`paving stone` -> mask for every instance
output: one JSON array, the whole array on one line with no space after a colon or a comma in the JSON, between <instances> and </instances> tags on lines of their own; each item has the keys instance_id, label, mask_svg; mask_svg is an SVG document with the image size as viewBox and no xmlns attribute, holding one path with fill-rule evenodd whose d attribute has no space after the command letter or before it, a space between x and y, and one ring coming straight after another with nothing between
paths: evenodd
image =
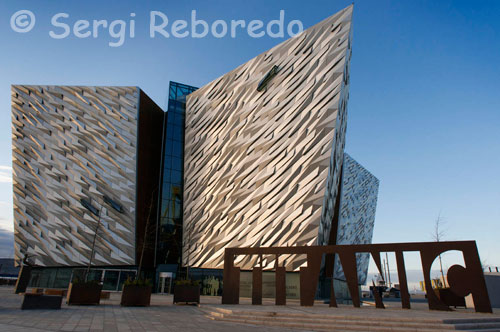
<instances>
[{"instance_id":1,"label":"paving stone","mask_svg":"<svg viewBox=\"0 0 500 332\"><path fill-rule=\"evenodd\" d=\"M319 301L314 307L300 307L297 301L289 301L289 305L275 307L272 300L264 299L262 306L252 306L249 299L241 299L241 305L220 306L220 297L202 297L202 303L200 307L195 306L173 305L171 296L153 294L151 307L120 307L120 293L112 293L110 299L102 301L100 306L68 306L63 302L61 310L33 310L28 312L20 310L23 297L13 293L13 287L0 287L0 331L28 332L43 331L104 331L108 332L121 331L177 331L190 332L211 331L234 332L251 332L301 331L301 329L282 326L258 326L241 323L227 322L210 319L208 313L215 310L243 311L260 317L273 312L295 316L315 314L327 317L354 317L358 316L368 320L372 317L406 317L410 320L415 317L422 320L451 319L474 319L478 317L493 317L500 318L500 313L497 309L493 315L477 314L469 310L442 313L428 310L425 305L412 305L412 310L404 310L397 308L398 304L387 304L388 310L378 310L372 307L354 308L347 306L341 306L337 308L330 308Z\"/></svg>"}]
</instances>

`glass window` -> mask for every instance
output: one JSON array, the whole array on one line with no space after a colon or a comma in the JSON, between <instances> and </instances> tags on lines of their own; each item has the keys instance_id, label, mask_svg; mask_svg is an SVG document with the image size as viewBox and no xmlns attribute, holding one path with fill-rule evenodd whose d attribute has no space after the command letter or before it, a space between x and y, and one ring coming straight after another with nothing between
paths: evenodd
<instances>
[{"instance_id":1,"label":"glass window","mask_svg":"<svg viewBox=\"0 0 500 332\"><path fill-rule=\"evenodd\" d=\"M181 204L179 200L177 200L173 202L173 204L175 208L173 212L173 218L176 219L181 219L182 215L182 208Z\"/></svg>"},{"instance_id":2,"label":"glass window","mask_svg":"<svg viewBox=\"0 0 500 332\"><path fill-rule=\"evenodd\" d=\"M103 270L92 270L91 268L89 275L87 279L90 281L94 280L95 281L101 282L102 278L102 276Z\"/></svg>"},{"instance_id":3,"label":"glass window","mask_svg":"<svg viewBox=\"0 0 500 332\"><path fill-rule=\"evenodd\" d=\"M174 142L171 148L172 154L174 156L182 158L183 156L183 149L182 144L178 142Z\"/></svg>"},{"instance_id":4,"label":"glass window","mask_svg":"<svg viewBox=\"0 0 500 332\"><path fill-rule=\"evenodd\" d=\"M38 286L42 288L52 288L56 275L57 269L49 268L47 268L42 270L39 281L39 285Z\"/></svg>"},{"instance_id":5,"label":"glass window","mask_svg":"<svg viewBox=\"0 0 500 332\"><path fill-rule=\"evenodd\" d=\"M174 126L173 139L177 141L182 141L183 139L183 127L178 126Z\"/></svg>"},{"instance_id":6,"label":"glass window","mask_svg":"<svg viewBox=\"0 0 500 332\"><path fill-rule=\"evenodd\" d=\"M123 289L123 285L124 283L128 278L133 279L135 278L136 274L136 272L134 271L121 271L119 279L118 287L118 291L124 290Z\"/></svg>"},{"instance_id":7,"label":"glass window","mask_svg":"<svg viewBox=\"0 0 500 332\"><path fill-rule=\"evenodd\" d=\"M161 218L161 224L162 226L166 226L172 223L172 222L169 218L165 217L166 218Z\"/></svg>"},{"instance_id":8,"label":"glass window","mask_svg":"<svg viewBox=\"0 0 500 332\"><path fill-rule=\"evenodd\" d=\"M174 201L171 201L171 200L167 203L169 204L168 207L168 215L166 215L166 217L171 218L173 218L174 214L175 210L174 212L175 208Z\"/></svg>"},{"instance_id":9,"label":"glass window","mask_svg":"<svg viewBox=\"0 0 500 332\"><path fill-rule=\"evenodd\" d=\"M165 158L163 170L163 185L161 217L161 223L158 231L157 256L157 264L166 264L168 263L178 264L180 256L182 243L182 190L183 178L182 180L183 162L184 120L186 95L196 90L197 88L173 82L170 82L169 91L168 111L166 119L165 149L165 156L172 156L172 158Z\"/></svg>"},{"instance_id":10,"label":"glass window","mask_svg":"<svg viewBox=\"0 0 500 332\"><path fill-rule=\"evenodd\" d=\"M184 122L183 115L181 113L175 112L174 115L174 125L181 127L184 127Z\"/></svg>"},{"instance_id":11,"label":"glass window","mask_svg":"<svg viewBox=\"0 0 500 332\"><path fill-rule=\"evenodd\" d=\"M169 99L176 99L177 95L177 84L170 84L169 91Z\"/></svg>"},{"instance_id":12,"label":"glass window","mask_svg":"<svg viewBox=\"0 0 500 332\"><path fill-rule=\"evenodd\" d=\"M172 169L174 170L181 171L182 169L182 158L172 157Z\"/></svg>"},{"instance_id":13,"label":"glass window","mask_svg":"<svg viewBox=\"0 0 500 332\"><path fill-rule=\"evenodd\" d=\"M72 272L72 268L59 268L57 271L56 277L54 283L54 288L67 288L69 285L70 280Z\"/></svg>"},{"instance_id":14,"label":"glass window","mask_svg":"<svg viewBox=\"0 0 500 332\"><path fill-rule=\"evenodd\" d=\"M166 134L167 141L169 139L172 139L173 135L173 127L175 127L171 124L169 123L167 125L166 132L167 136Z\"/></svg>"},{"instance_id":15,"label":"glass window","mask_svg":"<svg viewBox=\"0 0 500 332\"><path fill-rule=\"evenodd\" d=\"M171 175L171 181L173 185L181 185L182 183L182 175L180 171L172 170Z\"/></svg>"},{"instance_id":16,"label":"glass window","mask_svg":"<svg viewBox=\"0 0 500 332\"><path fill-rule=\"evenodd\" d=\"M170 188L171 186L170 182L165 182L163 183L162 192L162 199L169 199L171 194Z\"/></svg>"},{"instance_id":17,"label":"glass window","mask_svg":"<svg viewBox=\"0 0 500 332\"><path fill-rule=\"evenodd\" d=\"M118 285L120 271L114 270L106 270L105 273L103 283L103 290L117 290L117 283Z\"/></svg>"},{"instance_id":18,"label":"glass window","mask_svg":"<svg viewBox=\"0 0 500 332\"><path fill-rule=\"evenodd\" d=\"M172 155L172 144L167 144L167 141L165 141L164 148L164 155Z\"/></svg>"},{"instance_id":19,"label":"glass window","mask_svg":"<svg viewBox=\"0 0 500 332\"><path fill-rule=\"evenodd\" d=\"M41 270L36 269L32 271L32 274L30 280L30 284L29 282L30 287L39 287L39 284L41 276Z\"/></svg>"},{"instance_id":20,"label":"glass window","mask_svg":"<svg viewBox=\"0 0 500 332\"><path fill-rule=\"evenodd\" d=\"M165 156L164 159L164 165L163 165L165 170L167 170L171 168L172 167L171 160L172 157L170 156ZM167 173L169 172L164 172Z\"/></svg>"},{"instance_id":21,"label":"glass window","mask_svg":"<svg viewBox=\"0 0 500 332\"><path fill-rule=\"evenodd\" d=\"M75 282L77 280L83 281L85 277L86 269L80 268L76 269L74 269L73 272L72 282Z\"/></svg>"},{"instance_id":22,"label":"glass window","mask_svg":"<svg viewBox=\"0 0 500 332\"><path fill-rule=\"evenodd\" d=\"M165 199L163 199L162 202L161 216L159 217L168 217L168 211L170 208L170 202L172 201Z\"/></svg>"}]
</instances>

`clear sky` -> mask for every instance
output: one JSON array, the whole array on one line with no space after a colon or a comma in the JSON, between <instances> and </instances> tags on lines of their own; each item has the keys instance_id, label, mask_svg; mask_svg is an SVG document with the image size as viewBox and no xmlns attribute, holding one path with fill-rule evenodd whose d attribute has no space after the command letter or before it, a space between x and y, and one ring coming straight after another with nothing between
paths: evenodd
<instances>
[{"instance_id":1,"label":"clear sky","mask_svg":"<svg viewBox=\"0 0 500 332\"><path fill-rule=\"evenodd\" d=\"M500 19L500 1L367 1L355 2L353 51L346 151L381 180L373 242L430 241L435 220L440 213L446 222L445 240L477 240L483 263L500 266L500 131ZM300 20L306 28L349 5L349 1L332 0L322 1L108 1L15 1L0 0L0 180L0 228L12 232L12 213L10 84L107 85L138 85L161 106L165 106L168 82L172 80L196 86L205 84L284 40L270 37L252 38L243 32L234 38L169 38L149 36L150 11L160 11L167 15L170 23L178 19L190 20L191 11L196 9L198 17L211 23L219 19L226 21L259 19L265 22L278 18L281 10L285 10L285 25L292 20ZM78 39L73 35L63 39L52 39L48 31L62 32L50 24L51 18L57 13L67 13L70 17L61 21L74 23L78 20L131 20L130 14L135 13L135 38L126 37L121 47L110 47L108 43L115 40L104 29L97 38ZM10 23L11 16L24 8L36 14L36 23L32 31L24 34L12 31ZM418 268L418 259L413 259L408 268ZM2 247L2 256L9 255L9 250ZM0 240L9 235L1 232Z\"/></svg>"}]
</instances>

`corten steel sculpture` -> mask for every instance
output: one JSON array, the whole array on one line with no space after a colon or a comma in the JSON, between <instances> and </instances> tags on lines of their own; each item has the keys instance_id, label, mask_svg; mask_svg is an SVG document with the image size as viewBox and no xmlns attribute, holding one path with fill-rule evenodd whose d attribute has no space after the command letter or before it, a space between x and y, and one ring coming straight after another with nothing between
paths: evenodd
<instances>
[{"instance_id":1,"label":"corten steel sculpture","mask_svg":"<svg viewBox=\"0 0 500 332\"><path fill-rule=\"evenodd\" d=\"M432 290L430 272L432 264L439 254L451 250L457 250L462 252L466 266L454 265L448 269L448 281L452 291L459 296L472 295L476 312L492 313L492 310L487 291L482 268L475 241L458 241L454 242L424 242L380 244L320 246L249 248L226 248L224 256L224 282L222 300L222 304L239 304L239 290L240 268L234 265L235 256L248 255L255 255L259 257L258 261L262 262L262 256L275 255L276 285L276 304L286 304L285 288L285 268L279 265L279 255L305 255L307 259L307 267L300 267L300 305L305 306L313 306L323 255L330 254L338 254L347 282L354 307L360 307L360 301L356 262L356 253L370 253L381 273L381 264L380 253L385 252L394 252L396 256L402 303L403 308L410 309L410 298L408 290L403 252L416 251L420 252L429 308L433 310L451 310L447 305L440 301ZM252 304L260 304L262 296L262 267L253 267ZM331 306L336 306L333 283L331 287L332 293ZM377 308L383 308L382 299L377 298Z\"/></svg>"}]
</instances>

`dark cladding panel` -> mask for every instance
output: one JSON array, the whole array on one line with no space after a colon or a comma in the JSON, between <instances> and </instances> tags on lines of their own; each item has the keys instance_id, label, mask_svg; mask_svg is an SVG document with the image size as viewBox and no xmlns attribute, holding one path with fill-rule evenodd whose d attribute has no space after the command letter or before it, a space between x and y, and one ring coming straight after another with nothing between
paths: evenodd
<instances>
[{"instance_id":1,"label":"dark cladding panel","mask_svg":"<svg viewBox=\"0 0 500 332\"><path fill-rule=\"evenodd\" d=\"M137 202L136 218L136 264L140 263L145 231L147 231L146 242L143 260L143 267L154 267L154 252L155 230L157 219L158 196L160 191L159 184L162 150L162 142L164 118L165 114L162 109L158 106L141 90L139 108L138 135L137 160L137 194L136 198Z\"/></svg>"}]
</instances>

